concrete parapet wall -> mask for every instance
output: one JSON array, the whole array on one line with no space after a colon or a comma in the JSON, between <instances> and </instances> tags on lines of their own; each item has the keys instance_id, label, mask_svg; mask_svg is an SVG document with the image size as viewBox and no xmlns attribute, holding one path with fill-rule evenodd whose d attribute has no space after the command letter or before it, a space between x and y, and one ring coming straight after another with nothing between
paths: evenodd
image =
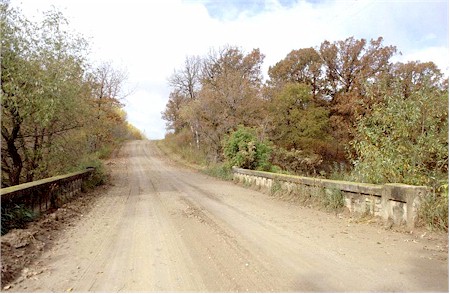
<instances>
[{"instance_id":1,"label":"concrete parapet wall","mask_svg":"<svg viewBox=\"0 0 450 294\"><path fill-rule=\"evenodd\" d=\"M422 197L428 193L429 189L424 186L413 186L401 184L391 184L379 185L342 181L277 174L273 173L249 170L233 167L233 177L235 181L242 182L260 187L268 192L273 190L274 184L278 185L277 189L280 189L289 193L300 193L309 197L319 197L321 193L331 193L335 191L342 193L344 200L344 205L351 213L358 214L369 214L374 216L378 216L387 221L390 221L398 225L405 225L412 229L415 225L418 217L418 211Z\"/></svg>"},{"instance_id":2,"label":"concrete parapet wall","mask_svg":"<svg viewBox=\"0 0 450 294\"><path fill-rule=\"evenodd\" d=\"M84 171L62 175L22 184L0 189L2 213L7 211L9 209L13 209L17 206L21 206L32 210L36 212L44 212L52 208L56 208L64 203L81 191L83 180L88 179L94 170L92 167Z\"/></svg>"}]
</instances>

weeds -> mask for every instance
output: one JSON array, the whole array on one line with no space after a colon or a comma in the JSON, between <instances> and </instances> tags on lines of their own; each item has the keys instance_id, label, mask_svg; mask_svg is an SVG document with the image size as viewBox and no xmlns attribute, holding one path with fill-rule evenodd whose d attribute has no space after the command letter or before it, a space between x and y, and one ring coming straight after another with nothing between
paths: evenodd
<instances>
[{"instance_id":1,"label":"weeds","mask_svg":"<svg viewBox=\"0 0 450 294\"><path fill-rule=\"evenodd\" d=\"M272 195L274 195L282 190L282 186L280 181L276 180L273 180L270 191L271 196Z\"/></svg>"},{"instance_id":2,"label":"weeds","mask_svg":"<svg viewBox=\"0 0 450 294\"><path fill-rule=\"evenodd\" d=\"M82 189L83 191L88 190L93 188L107 183L108 181L108 174L103 163L100 159L92 157L92 158L87 159L78 166L76 170L84 170L88 168L94 168L93 172L88 179L83 180Z\"/></svg>"},{"instance_id":3,"label":"weeds","mask_svg":"<svg viewBox=\"0 0 450 294\"><path fill-rule=\"evenodd\" d=\"M220 179L229 181L233 180L233 174L231 168L227 167L227 165L223 164L214 164L216 165L211 165L206 168L202 172L206 174Z\"/></svg>"},{"instance_id":4,"label":"weeds","mask_svg":"<svg viewBox=\"0 0 450 294\"><path fill-rule=\"evenodd\" d=\"M205 152L201 150L196 148L190 144L185 142L179 142L179 138L172 136L170 136L165 138L167 139L157 141L157 146L168 156L176 161L180 161L185 164L192 164L200 166L204 166L207 165L206 157Z\"/></svg>"},{"instance_id":5,"label":"weeds","mask_svg":"<svg viewBox=\"0 0 450 294\"><path fill-rule=\"evenodd\" d=\"M448 213L449 206L448 197L448 183L438 188L436 192L430 193L424 197L419 210L419 216L420 220L428 229L433 230L439 230L448 231L448 222L449 218Z\"/></svg>"},{"instance_id":6,"label":"weeds","mask_svg":"<svg viewBox=\"0 0 450 294\"><path fill-rule=\"evenodd\" d=\"M244 187L248 188L252 187L252 182L250 180L246 179L244 179L242 183Z\"/></svg>"},{"instance_id":7,"label":"weeds","mask_svg":"<svg viewBox=\"0 0 450 294\"><path fill-rule=\"evenodd\" d=\"M21 229L25 228L27 223L35 219L39 214L21 204L19 205L17 204L13 207L3 207L2 205L1 212L1 235L6 234L9 230L14 229Z\"/></svg>"},{"instance_id":8,"label":"weeds","mask_svg":"<svg viewBox=\"0 0 450 294\"><path fill-rule=\"evenodd\" d=\"M333 189L329 189L325 188L321 194L320 192L321 198L322 196L321 202L322 206L326 209L330 211L336 211L343 207L344 205L344 196L341 190L332 188Z\"/></svg>"}]
</instances>

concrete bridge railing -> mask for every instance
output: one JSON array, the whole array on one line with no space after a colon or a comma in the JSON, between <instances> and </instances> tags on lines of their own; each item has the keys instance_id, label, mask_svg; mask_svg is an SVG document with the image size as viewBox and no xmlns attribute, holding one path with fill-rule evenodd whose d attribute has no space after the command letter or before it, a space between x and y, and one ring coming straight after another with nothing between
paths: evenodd
<instances>
[{"instance_id":1,"label":"concrete bridge railing","mask_svg":"<svg viewBox=\"0 0 450 294\"><path fill-rule=\"evenodd\" d=\"M398 225L407 225L408 228L413 228L418 220L418 211L421 200L430 190L424 186L414 186L402 184L389 184L379 185L342 181L295 176L242 169L233 167L233 177L235 181L244 182L264 188L270 191L275 183L283 190L288 192L301 193L310 197L319 197L318 193L329 193L335 191L342 193L344 200L344 205L351 213L360 214L370 214L374 216L378 216L387 221L390 221Z\"/></svg>"},{"instance_id":2,"label":"concrete bridge railing","mask_svg":"<svg viewBox=\"0 0 450 294\"><path fill-rule=\"evenodd\" d=\"M9 209L13 209L18 206L40 213L59 206L66 202L76 194L81 191L83 181L87 179L92 175L94 168L89 168L84 171L71 173L65 175L57 176L40 180L0 189L2 213L6 213Z\"/></svg>"}]
</instances>

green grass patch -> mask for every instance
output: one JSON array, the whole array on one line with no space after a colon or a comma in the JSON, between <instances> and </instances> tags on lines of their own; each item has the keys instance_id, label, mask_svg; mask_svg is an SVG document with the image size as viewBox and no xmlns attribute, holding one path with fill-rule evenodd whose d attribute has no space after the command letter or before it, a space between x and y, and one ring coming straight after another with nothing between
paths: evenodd
<instances>
[{"instance_id":1,"label":"green grass patch","mask_svg":"<svg viewBox=\"0 0 450 294\"><path fill-rule=\"evenodd\" d=\"M25 228L27 223L37 218L39 214L21 204L19 205L17 204L13 207L6 207L8 208L2 206L1 211L1 235L6 234L9 230L14 229L21 229Z\"/></svg>"},{"instance_id":2,"label":"green grass patch","mask_svg":"<svg viewBox=\"0 0 450 294\"><path fill-rule=\"evenodd\" d=\"M211 165L205 168L202 172L208 175L224 180L229 181L233 180L233 174L231 168L230 168L225 164L214 164L216 165Z\"/></svg>"}]
</instances>

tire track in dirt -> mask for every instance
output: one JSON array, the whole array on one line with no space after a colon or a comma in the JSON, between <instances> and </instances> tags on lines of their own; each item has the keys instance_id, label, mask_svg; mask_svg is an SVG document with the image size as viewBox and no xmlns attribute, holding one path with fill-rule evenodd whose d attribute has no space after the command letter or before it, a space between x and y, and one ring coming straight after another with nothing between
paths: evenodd
<instances>
[{"instance_id":1,"label":"tire track in dirt","mask_svg":"<svg viewBox=\"0 0 450 294\"><path fill-rule=\"evenodd\" d=\"M264 194L211 178L167 161L152 141L134 141L126 144L111 165L113 186L105 193L100 194L91 211L75 226L68 229L55 246L38 260L34 266L48 269L33 279L23 279L7 291L74 292L232 292L293 292L321 292L448 291L448 240L420 238L409 234L387 231L379 227L352 223L348 220L272 198ZM442 248L437 251L431 248Z\"/></svg>"}]
</instances>

